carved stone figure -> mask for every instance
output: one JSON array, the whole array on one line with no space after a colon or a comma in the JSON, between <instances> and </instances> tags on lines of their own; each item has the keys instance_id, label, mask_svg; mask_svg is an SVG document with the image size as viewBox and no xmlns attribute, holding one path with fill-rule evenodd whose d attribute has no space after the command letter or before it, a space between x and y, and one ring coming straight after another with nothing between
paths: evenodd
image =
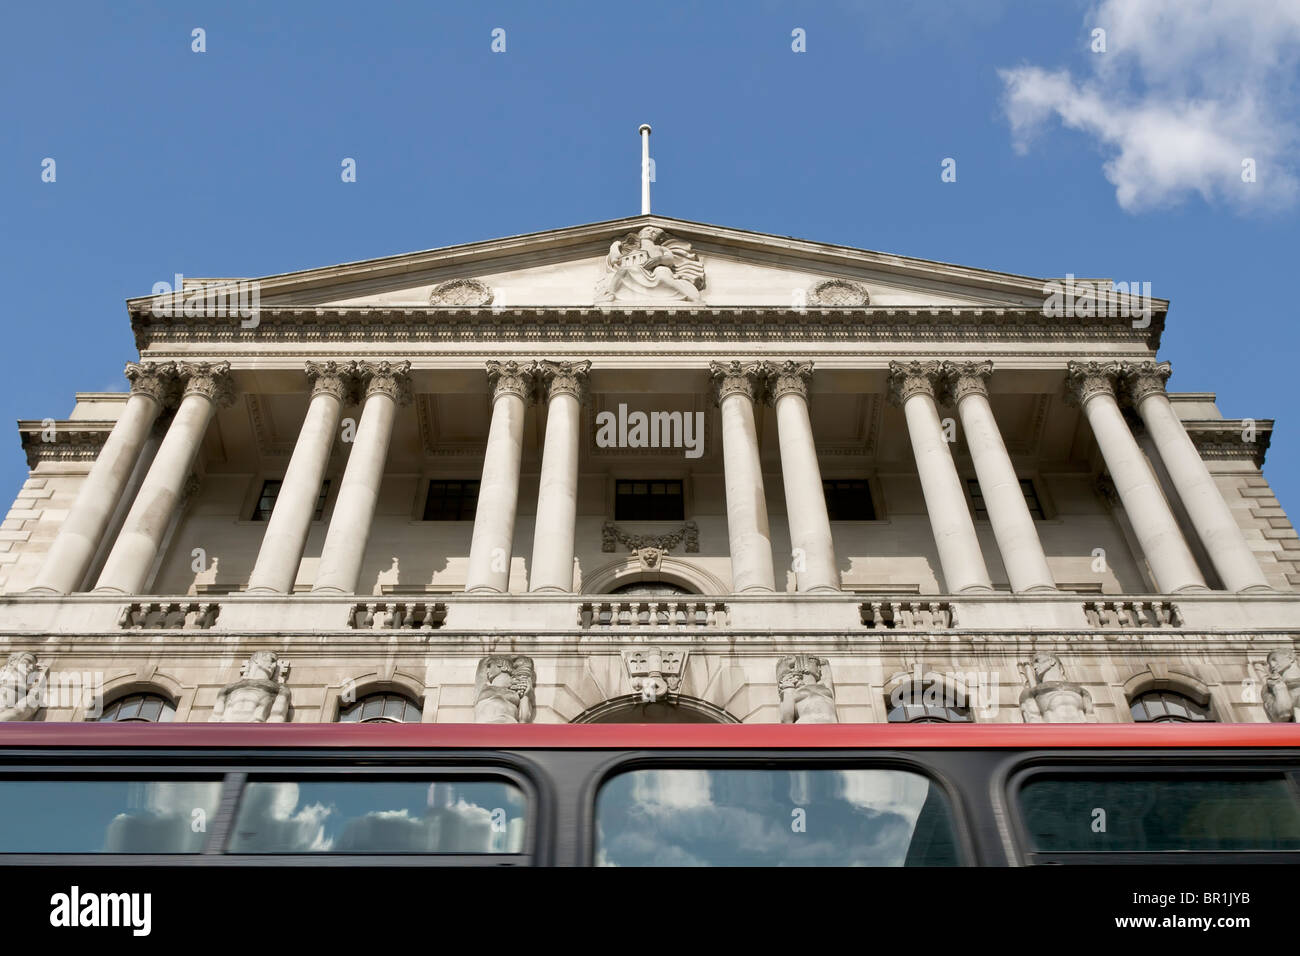
<instances>
[{"instance_id":1,"label":"carved stone figure","mask_svg":"<svg viewBox=\"0 0 1300 956\"><path fill-rule=\"evenodd\" d=\"M705 273L699 257L684 240L670 238L660 228L648 226L613 242L605 261L606 274L597 282L594 299L595 303L654 299L702 302L701 291L705 284Z\"/></svg>"},{"instance_id":2,"label":"carved stone figure","mask_svg":"<svg viewBox=\"0 0 1300 956\"><path fill-rule=\"evenodd\" d=\"M532 659L525 656L490 656L481 659L477 667L474 717L476 723L531 723L535 715L535 671Z\"/></svg>"},{"instance_id":3,"label":"carved stone figure","mask_svg":"<svg viewBox=\"0 0 1300 956\"><path fill-rule=\"evenodd\" d=\"M241 667L241 679L222 688L219 692L209 722L274 723L287 721L291 702L290 692L285 683L290 665L271 651L257 651Z\"/></svg>"},{"instance_id":4,"label":"carved stone figure","mask_svg":"<svg viewBox=\"0 0 1300 956\"><path fill-rule=\"evenodd\" d=\"M1261 699L1267 715L1272 722L1300 722L1300 671L1294 650L1280 649L1268 653L1266 665L1256 662L1254 666L1261 679Z\"/></svg>"},{"instance_id":5,"label":"carved stone figure","mask_svg":"<svg viewBox=\"0 0 1300 956\"><path fill-rule=\"evenodd\" d=\"M1035 656L1032 661L1020 665L1026 685L1020 696L1019 703L1023 721L1027 723L1072 723L1095 722L1096 716L1091 695L1082 685L1066 679L1062 663L1055 655L1041 654Z\"/></svg>"},{"instance_id":6,"label":"carved stone figure","mask_svg":"<svg viewBox=\"0 0 1300 956\"><path fill-rule=\"evenodd\" d=\"M783 723L838 723L833 691L822 682L823 669L829 665L826 659L808 655L795 655L781 658L776 665L777 684L781 705L781 718Z\"/></svg>"},{"instance_id":7,"label":"carved stone figure","mask_svg":"<svg viewBox=\"0 0 1300 956\"><path fill-rule=\"evenodd\" d=\"M11 654L0 671L0 721L30 721L41 708L45 681L48 666L39 664L35 655L28 652L16 652Z\"/></svg>"}]
</instances>

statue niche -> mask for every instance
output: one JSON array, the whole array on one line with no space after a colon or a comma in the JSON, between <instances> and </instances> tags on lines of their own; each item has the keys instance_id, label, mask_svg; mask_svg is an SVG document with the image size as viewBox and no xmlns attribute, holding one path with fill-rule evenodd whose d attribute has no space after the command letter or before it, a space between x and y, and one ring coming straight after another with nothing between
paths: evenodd
<instances>
[{"instance_id":1,"label":"statue niche","mask_svg":"<svg viewBox=\"0 0 1300 956\"><path fill-rule=\"evenodd\" d=\"M605 261L605 273L596 285L594 300L596 304L609 302L682 301L694 303L702 302L701 291L705 284L705 273L699 257L684 240L670 238L659 228L647 226L612 243Z\"/></svg>"},{"instance_id":2,"label":"statue niche","mask_svg":"<svg viewBox=\"0 0 1300 956\"><path fill-rule=\"evenodd\" d=\"M290 665L271 651L257 651L240 668L241 679L223 687L219 692L209 722L276 723L288 721L291 694L285 683Z\"/></svg>"},{"instance_id":3,"label":"statue niche","mask_svg":"<svg viewBox=\"0 0 1300 956\"><path fill-rule=\"evenodd\" d=\"M829 666L827 659L809 655L794 655L778 659L776 671L778 692L780 697L781 719L783 723L838 723L833 691L822 682L823 669Z\"/></svg>"},{"instance_id":4,"label":"statue niche","mask_svg":"<svg viewBox=\"0 0 1300 956\"><path fill-rule=\"evenodd\" d=\"M474 709L475 723L531 723L535 715L535 669L531 657L488 656L480 660L476 672L476 687Z\"/></svg>"}]
</instances>

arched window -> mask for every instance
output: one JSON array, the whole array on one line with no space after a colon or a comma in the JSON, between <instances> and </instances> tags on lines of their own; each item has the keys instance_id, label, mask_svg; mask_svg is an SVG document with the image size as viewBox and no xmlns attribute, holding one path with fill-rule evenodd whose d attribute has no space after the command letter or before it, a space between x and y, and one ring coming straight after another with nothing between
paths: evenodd
<instances>
[{"instance_id":1,"label":"arched window","mask_svg":"<svg viewBox=\"0 0 1300 956\"><path fill-rule=\"evenodd\" d=\"M932 688L928 694L911 683L903 683L887 695L888 710L887 721L892 722L929 723L950 723L973 722L970 707L956 701L955 696L946 686L936 694Z\"/></svg>"},{"instance_id":2,"label":"arched window","mask_svg":"<svg viewBox=\"0 0 1300 956\"><path fill-rule=\"evenodd\" d=\"M660 581L641 581L627 584L615 588L607 593L613 594L636 595L640 596L681 595L694 593L685 588L673 583Z\"/></svg>"},{"instance_id":3,"label":"arched window","mask_svg":"<svg viewBox=\"0 0 1300 956\"><path fill-rule=\"evenodd\" d=\"M103 708L101 714L93 719L98 721L111 722L117 721L128 722L171 722L175 712L175 705L166 698L157 694L144 692L128 694L117 699Z\"/></svg>"},{"instance_id":4,"label":"arched window","mask_svg":"<svg viewBox=\"0 0 1300 956\"><path fill-rule=\"evenodd\" d=\"M1214 722L1208 704L1204 705L1198 703L1188 696L1169 690L1160 690L1143 693L1131 700L1131 711L1134 722Z\"/></svg>"},{"instance_id":5,"label":"arched window","mask_svg":"<svg viewBox=\"0 0 1300 956\"><path fill-rule=\"evenodd\" d=\"M366 722L419 723L422 719L422 709L416 702L401 694L386 692L368 695L351 704L342 706L338 718L339 722Z\"/></svg>"}]
</instances>

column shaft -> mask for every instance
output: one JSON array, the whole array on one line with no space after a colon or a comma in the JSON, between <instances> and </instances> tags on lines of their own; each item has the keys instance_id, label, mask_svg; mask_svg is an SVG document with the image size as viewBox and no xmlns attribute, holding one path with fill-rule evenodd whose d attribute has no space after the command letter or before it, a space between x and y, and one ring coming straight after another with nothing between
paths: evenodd
<instances>
[{"instance_id":1,"label":"column shaft","mask_svg":"<svg viewBox=\"0 0 1300 956\"><path fill-rule=\"evenodd\" d=\"M576 527L576 515L581 409L590 362L566 363L541 362L537 368L548 397L547 418L529 585L529 591L573 591L573 567Z\"/></svg>"},{"instance_id":2,"label":"column shaft","mask_svg":"<svg viewBox=\"0 0 1300 956\"><path fill-rule=\"evenodd\" d=\"M510 363L489 363L489 382L495 393L468 563L466 591L508 593L514 530L517 512L526 400L532 396L534 385L533 368Z\"/></svg>"},{"instance_id":3,"label":"column shaft","mask_svg":"<svg viewBox=\"0 0 1300 956\"><path fill-rule=\"evenodd\" d=\"M954 464L949 443L944 436L934 395L935 383L940 370L937 363L891 363L891 390L895 403L902 403L946 588L949 593L976 590L992 590L991 585L962 485Z\"/></svg>"},{"instance_id":4,"label":"column shaft","mask_svg":"<svg viewBox=\"0 0 1300 956\"><path fill-rule=\"evenodd\" d=\"M1192 523L1225 587L1232 592L1271 588L1241 530L1212 477L1169 401L1163 385L1169 374L1169 363L1143 363L1126 370L1137 410L1153 441Z\"/></svg>"},{"instance_id":5,"label":"column shaft","mask_svg":"<svg viewBox=\"0 0 1300 956\"><path fill-rule=\"evenodd\" d=\"M1069 375L1074 393L1082 405L1109 472L1158 585L1164 593L1207 589L1204 580L1151 470L1130 430L1116 401L1113 387L1119 369L1115 365L1096 363L1071 363Z\"/></svg>"},{"instance_id":6,"label":"column shaft","mask_svg":"<svg viewBox=\"0 0 1300 956\"><path fill-rule=\"evenodd\" d=\"M34 584L29 590L50 593L69 593L80 588L127 485L141 452L160 413L174 374L174 366L145 366L132 364L126 368L132 383L132 393L90 471L83 481L74 504L52 544Z\"/></svg>"},{"instance_id":7,"label":"column shaft","mask_svg":"<svg viewBox=\"0 0 1300 956\"><path fill-rule=\"evenodd\" d=\"M189 379L180 405L101 572L95 590L134 594L141 593L162 541L182 497L184 487L209 424L219 405L230 402L229 363L212 366L205 364L178 365L179 372Z\"/></svg>"},{"instance_id":8,"label":"column shaft","mask_svg":"<svg viewBox=\"0 0 1300 956\"><path fill-rule=\"evenodd\" d=\"M381 485L398 403L409 401L408 363L358 363L358 373L366 384L366 397L325 540L313 591L350 594L356 592Z\"/></svg>"},{"instance_id":9,"label":"column shaft","mask_svg":"<svg viewBox=\"0 0 1300 956\"><path fill-rule=\"evenodd\" d=\"M812 363L785 362L767 369L768 388L776 409L784 489L797 591L839 591L840 581L808 407L807 388L812 372Z\"/></svg>"},{"instance_id":10,"label":"column shaft","mask_svg":"<svg viewBox=\"0 0 1300 956\"><path fill-rule=\"evenodd\" d=\"M712 363L711 368L721 409L725 481L733 592L758 591L775 591L775 581L768 520L754 415L754 400L761 386L761 369L757 366L733 362L728 364Z\"/></svg>"},{"instance_id":11,"label":"column shaft","mask_svg":"<svg viewBox=\"0 0 1300 956\"><path fill-rule=\"evenodd\" d=\"M278 494L248 586L249 591L292 593L328 462L336 437L343 400L351 390L352 369L332 362L322 365L308 362L307 373L314 385L306 416Z\"/></svg>"}]
</instances>

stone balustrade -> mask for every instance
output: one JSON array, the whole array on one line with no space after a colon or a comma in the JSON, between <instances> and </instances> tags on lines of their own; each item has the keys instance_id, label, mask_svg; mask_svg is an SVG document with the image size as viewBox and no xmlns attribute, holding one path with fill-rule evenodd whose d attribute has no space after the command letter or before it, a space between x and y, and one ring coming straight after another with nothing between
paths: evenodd
<instances>
[{"instance_id":1,"label":"stone balustrade","mask_svg":"<svg viewBox=\"0 0 1300 956\"><path fill-rule=\"evenodd\" d=\"M212 629L220 613L220 605L215 602L160 601L132 603L121 609L118 621L118 627L137 629Z\"/></svg>"},{"instance_id":2,"label":"stone balustrade","mask_svg":"<svg viewBox=\"0 0 1300 956\"><path fill-rule=\"evenodd\" d=\"M952 604L946 601L894 600L862 602L859 608L862 625L873 630L915 629L942 630L955 626Z\"/></svg>"},{"instance_id":3,"label":"stone balustrade","mask_svg":"<svg viewBox=\"0 0 1300 956\"><path fill-rule=\"evenodd\" d=\"M1173 602L1156 600L1122 600L1097 600L1085 602L1083 606L1090 625L1102 628L1174 628L1182 626L1182 617L1177 606Z\"/></svg>"},{"instance_id":4,"label":"stone balustrade","mask_svg":"<svg viewBox=\"0 0 1300 956\"><path fill-rule=\"evenodd\" d=\"M657 627L661 628L720 627L726 626L730 620L726 603L711 601L629 601L584 602L578 607L577 623L580 628L609 627Z\"/></svg>"},{"instance_id":5,"label":"stone balustrade","mask_svg":"<svg viewBox=\"0 0 1300 956\"><path fill-rule=\"evenodd\" d=\"M447 605L441 602L401 602L381 601L355 604L349 615L349 624L354 629L397 629L430 630L440 629L447 618Z\"/></svg>"}]
</instances>

